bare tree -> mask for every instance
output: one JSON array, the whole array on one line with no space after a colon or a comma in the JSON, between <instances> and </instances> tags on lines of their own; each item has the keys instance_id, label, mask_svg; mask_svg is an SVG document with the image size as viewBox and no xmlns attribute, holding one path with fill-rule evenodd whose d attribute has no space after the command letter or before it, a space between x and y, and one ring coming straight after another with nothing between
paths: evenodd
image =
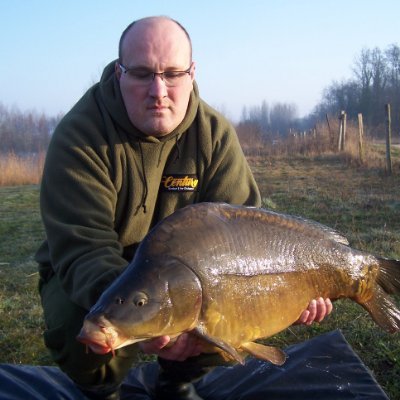
<instances>
[{"instance_id":1,"label":"bare tree","mask_svg":"<svg viewBox=\"0 0 400 400\"><path fill-rule=\"evenodd\" d=\"M384 51L378 48L368 49L363 49L360 54L355 60L353 68L354 77L349 80L338 83L334 82L324 90L321 102L316 107L312 116L308 121L315 122L324 118L327 113L338 116L341 110L345 110L350 119L356 120L359 113L363 114L364 121L367 126L374 127L382 126L385 119L384 110L384 104L391 103L394 110L399 110L400 106L400 49L398 45L393 44ZM392 124L394 130L400 130L400 112L395 112L393 117ZM374 129L375 132L382 132L382 129Z\"/></svg>"},{"instance_id":2,"label":"bare tree","mask_svg":"<svg viewBox=\"0 0 400 400\"><path fill-rule=\"evenodd\" d=\"M387 102L392 105L392 109L398 111L392 113L392 123L393 127L397 129L400 134L400 47L395 44L391 44L385 52L387 63L388 75Z\"/></svg>"},{"instance_id":3,"label":"bare tree","mask_svg":"<svg viewBox=\"0 0 400 400\"><path fill-rule=\"evenodd\" d=\"M52 133L62 116L49 117L44 114L38 114L34 111L27 111L23 112L15 107L9 109L0 103L0 144L1 142L0 152L6 153L11 152L20 154L35 153L46 150Z\"/></svg>"},{"instance_id":4,"label":"bare tree","mask_svg":"<svg viewBox=\"0 0 400 400\"><path fill-rule=\"evenodd\" d=\"M270 112L270 117L271 131L275 134L279 136L286 136L289 130L292 126L294 122L297 118L297 108L295 104L279 103L275 103Z\"/></svg>"}]
</instances>

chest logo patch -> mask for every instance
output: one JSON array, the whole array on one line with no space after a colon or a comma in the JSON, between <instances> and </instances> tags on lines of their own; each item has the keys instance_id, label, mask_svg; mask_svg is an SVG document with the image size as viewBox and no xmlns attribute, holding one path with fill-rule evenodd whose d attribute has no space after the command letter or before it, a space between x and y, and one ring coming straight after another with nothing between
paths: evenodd
<instances>
[{"instance_id":1,"label":"chest logo patch","mask_svg":"<svg viewBox=\"0 0 400 400\"><path fill-rule=\"evenodd\" d=\"M163 176L161 182L160 189L165 192L192 192L197 191L198 184L199 180L195 174L170 174Z\"/></svg>"}]
</instances>

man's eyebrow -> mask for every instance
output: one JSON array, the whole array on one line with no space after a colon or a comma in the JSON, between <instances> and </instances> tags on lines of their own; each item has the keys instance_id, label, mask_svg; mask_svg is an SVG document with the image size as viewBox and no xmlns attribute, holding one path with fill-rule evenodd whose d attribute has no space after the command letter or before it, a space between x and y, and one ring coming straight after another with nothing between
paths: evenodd
<instances>
[{"instance_id":1,"label":"man's eyebrow","mask_svg":"<svg viewBox=\"0 0 400 400\"><path fill-rule=\"evenodd\" d=\"M125 67L130 70L141 71L155 72L153 69L148 66L144 65L137 65L129 66L129 65ZM185 67L186 68L175 66L168 66L162 71L159 72L172 71L182 71L188 69Z\"/></svg>"},{"instance_id":2,"label":"man's eyebrow","mask_svg":"<svg viewBox=\"0 0 400 400\"><path fill-rule=\"evenodd\" d=\"M135 65L131 66L128 66L126 67L130 70L141 70L152 71L150 67L143 65Z\"/></svg>"}]
</instances>

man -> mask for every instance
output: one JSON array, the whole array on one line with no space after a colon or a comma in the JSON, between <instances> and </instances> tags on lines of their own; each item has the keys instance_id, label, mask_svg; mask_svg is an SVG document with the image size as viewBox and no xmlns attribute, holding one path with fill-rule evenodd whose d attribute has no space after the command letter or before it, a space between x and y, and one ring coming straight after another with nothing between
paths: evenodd
<instances>
[{"instance_id":1,"label":"man","mask_svg":"<svg viewBox=\"0 0 400 400\"><path fill-rule=\"evenodd\" d=\"M190 39L183 27L167 17L150 17L130 24L121 36L118 61L106 67L99 83L93 86L61 121L54 134L48 150L41 188L41 210L47 238L36 254L40 272L40 291L47 329L44 334L45 342L55 360L89 398L117 398L118 387L134 361L137 346L128 346L117 351L114 358L93 344L89 352L75 340L87 312L107 286L117 277L132 258L137 246L154 224L183 206L197 202L209 201L260 206L260 194L231 124L199 98ZM156 354L164 360L181 361L201 353L201 345L193 335L184 334L169 348L170 337L162 337L142 345L142 351ZM302 317L304 323L320 320L330 311L330 302L313 302Z\"/></svg>"}]
</instances>

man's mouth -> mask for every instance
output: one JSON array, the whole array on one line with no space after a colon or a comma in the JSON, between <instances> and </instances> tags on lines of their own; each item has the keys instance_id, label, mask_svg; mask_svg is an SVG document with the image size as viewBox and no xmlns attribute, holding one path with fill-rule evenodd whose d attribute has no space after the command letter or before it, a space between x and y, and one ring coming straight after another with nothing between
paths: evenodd
<instances>
[{"instance_id":1,"label":"man's mouth","mask_svg":"<svg viewBox=\"0 0 400 400\"><path fill-rule=\"evenodd\" d=\"M147 108L151 111L159 112L162 112L168 109L168 107L164 105L154 105Z\"/></svg>"}]
</instances>

